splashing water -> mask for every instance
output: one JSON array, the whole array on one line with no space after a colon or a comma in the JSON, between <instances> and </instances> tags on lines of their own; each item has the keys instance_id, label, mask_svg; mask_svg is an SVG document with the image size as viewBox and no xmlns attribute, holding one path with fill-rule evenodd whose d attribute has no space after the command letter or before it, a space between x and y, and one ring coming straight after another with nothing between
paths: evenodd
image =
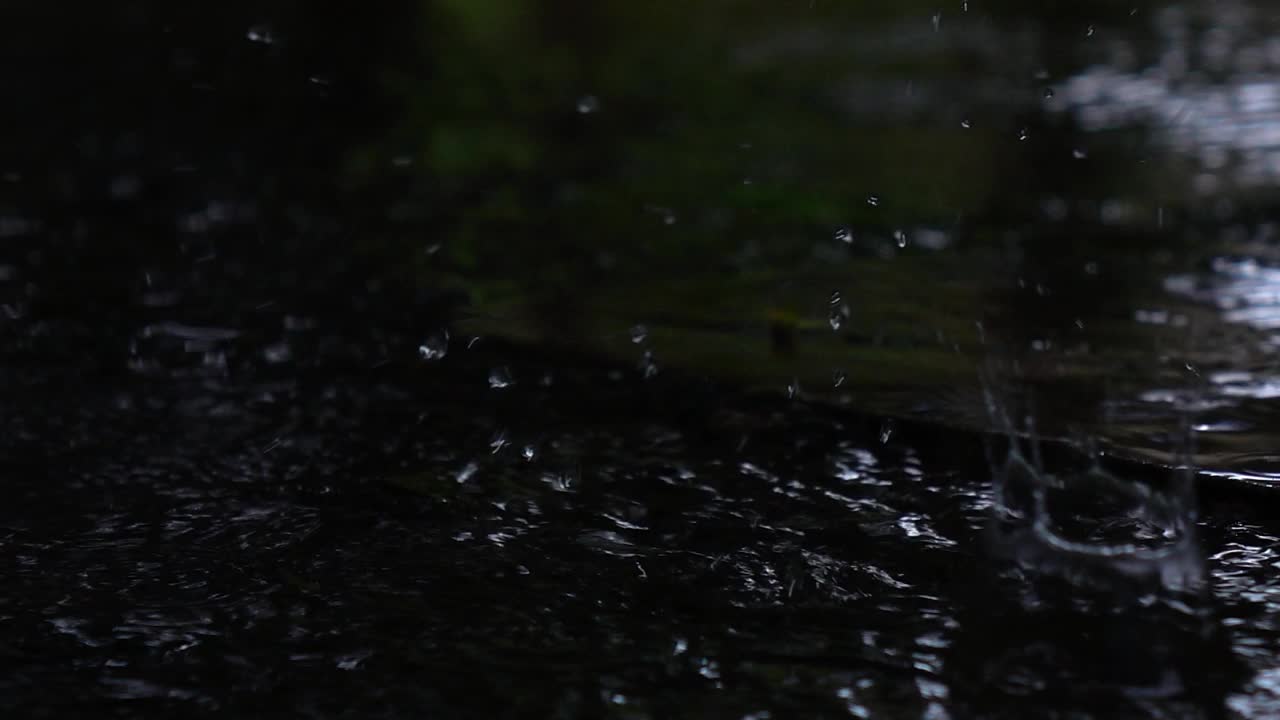
<instances>
[{"instance_id":1,"label":"splashing water","mask_svg":"<svg viewBox=\"0 0 1280 720\"><path fill-rule=\"evenodd\" d=\"M448 332L443 330L428 337L418 348L419 357L423 360L432 361L442 360L447 355L449 344L449 336Z\"/></svg>"},{"instance_id":2,"label":"splashing water","mask_svg":"<svg viewBox=\"0 0 1280 720\"><path fill-rule=\"evenodd\" d=\"M1034 459L1028 460L1012 441L1006 460L994 471L992 517L988 542L994 554L1011 560L1025 571L1065 577L1074 584L1112 587L1122 580L1136 582L1148 591L1199 592L1205 588L1206 569L1195 526L1197 513L1191 473L1180 469L1162 483L1121 478L1095 463L1082 470L1050 475Z\"/></svg>"}]
</instances>

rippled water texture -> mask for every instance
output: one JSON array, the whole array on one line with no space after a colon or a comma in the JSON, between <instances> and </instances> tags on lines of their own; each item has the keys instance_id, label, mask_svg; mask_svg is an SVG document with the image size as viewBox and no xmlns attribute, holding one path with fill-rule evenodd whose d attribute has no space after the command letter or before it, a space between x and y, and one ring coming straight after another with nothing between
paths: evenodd
<instances>
[{"instance_id":1,"label":"rippled water texture","mask_svg":"<svg viewBox=\"0 0 1280 720\"><path fill-rule=\"evenodd\" d=\"M1033 547L992 540L993 494L981 442L900 425L888 440L826 412L771 400L730 402L705 387L669 387L587 373L541 386L542 366L514 368L517 384L487 398L484 355L423 380L348 378L335 385L219 388L220 399L241 409L221 415L186 400L203 392L184 379L146 388L152 398L174 391L176 403L139 410L117 394L78 389L85 407L40 415L79 447L5 464L15 499L2 516L10 587L4 606L5 709L50 718L107 710L130 714L299 712L309 716L496 715L619 716L802 714L821 717L1068 716L1089 711L1213 718L1216 705L1263 718L1276 701L1268 676L1277 638L1273 538L1254 508L1223 505L1206 514L1194 562L1207 562L1208 583L1171 593L1163 583L1126 578L1115 560L1065 564L1053 548L1006 562L1000 549ZM1058 516L1079 541L1113 545L1141 530L1117 525L1125 516L1079 508ZM33 429L15 422L7 438ZM22 458L11 439L6 456Z\"/></svg>"}]
</instances>

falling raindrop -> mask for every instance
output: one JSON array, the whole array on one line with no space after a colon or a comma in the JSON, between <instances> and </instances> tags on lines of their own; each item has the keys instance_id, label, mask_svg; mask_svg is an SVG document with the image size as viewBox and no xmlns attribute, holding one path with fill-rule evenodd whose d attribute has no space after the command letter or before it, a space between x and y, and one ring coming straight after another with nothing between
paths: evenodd
<instances>
[{"instance_id":1,"label":"falling raindrop","mask_svg":"<svg viewBox=\"0 0 1280 720\"><path fill-rule=\"evenodd\" d=\"M934 31L938 32L940 28L940 24L942 15L940 11L932 16L932 23Z\"/></svg>"},{"instance_id":2,"label":"falling raindrop","mask_svg":"<svg viewBox=\"0 0 1280 720\"><path fill-rule=\"evenodd\" d=\"M422 360L442 360L446 355L448 350L449 336L447 330L443 330L430 336L419 346L418 351L419 355Z\"/></svg>"},{"instance_id":3,"label":"falling raindrop","mask_svg":"<svg viewBox=\"0 0 1280 720\"><path fill-rule=\"evenodd\" d=\"M593 95L585 95L578 100L576 108L578 113L583 114L591 114L599 111L600 107L599 99Z\"/></svg>"},{"instance_id":4,"label":"falling raindrop","mask_svg":"<svg viewBox=\"0 0 1280 720\"><path fill-rule=\"evenodd\" d=\"M854 235L851 229L847 227L840 227L835 232L834 236L837 241L847 244L852 244L854 239Z\"/></svg>"},{"instance_id":5,"label":"falling raindrop","mask_svg":"<svg viewBox=\"0 0 1280 720\"><path fill-rule=\"evenodd\" d=\"M890 418L883 421L881 427L879 436L881 444L887 444L892 436L894 429L894 423Z\"/></svg>"},{"instance_id":6,"label":"falling raindrop","mask_svg":"<svg viewBox=\"0 0 1280 720\"><path fill-rule=\"evenodd\" d=\"M841 303L842 297L840 291L836 290L831 293L828 301L829 305L833 306L837 306Z\"/></svg>"},{"instance_id":7,"label":"falling raindrop","mask_svg":"<svg viewBox=\"0 0 1280 720\"><path fill-rule=\"evenodd\" d=\"M848 319L850 312L848 305L842 302L835 305L831 306L828 318L829 323L833 331L839 331Z\"/></svg>"},{"instance_id":8,"label":"falling raindrop","mask_svg":"<svg viewBox=\"0 0 1280 720\"><path fill-rule=\"evenodd\" d=\"M877 207L881 201L877 195L870 195L867 199L867 204L873 207Z\"/></svg>"},{"instance_id":9,"label":"falling raindrop","mask_svg":"<svg viewBox=\"0 0 1280 720\"><path fill-rule=\"evenodd\" d=\"M1073 149L1072 154L1073 158L1078 160L1087 158L1087 153L1082 149L1076 148L1078 149Z\"/></svg>"},{"instance_id":10,"label":"falling raindrop","mask_svg":"<svg viewBox=\"0 0 1280 720\"><path fill-rule=\"evenodd\" d=\"M788 399L795 400L800 393L800 387L798 379L793 378L787 385L786 390Z\"/></svg>"},{"instance_id":11,"label":"falling raindrop","mask_svg":"<svg viewBox=\"0 0 1280 720\"><path fill-rule=\"evenodd\" d=\"M495 389L504 389L514 384L514 381L508 368L504 367L499 367L491 370L489 374L488 381L489 387Z\"/></svg>"},{"instance_id":12,"label":"falling raindrop","mask_svg":"<svg viewBox=\"0 0 1280 720\"><path fill-rule=\"evenodd\" d=\"M455 478L457 483L461 484L467 482L477 472L479 468L478 464L473 461L467 463L457 474Z\"/></svg>"},{"instance_id":13,"label":"falling raindrop","mask_svg":"<svg viewBox=\"0 0 1280 720\"><path fill-rule=\"evenodd\" d=\"M847 376L843 370L835 370L833 373L833 384L834 388L840 388L845 383Z\"/></svg>"},{"instance_id":14,"label":"falling raindrop","mask_svg":"<svg viewBox=\"0 0 1280 720\"><path fill-rule=\"evenodd\" d=\"M648 379L658 375L659 368L653 353L651 350L645 350L642 356L640 364L640 369L644 378Z\"/></svg>"},{"instance_id":15,"label":"falling raindrop","mask_svg":"<svg viewBox=\"0 0 1280 720\"><path fill-rule=\"evenodd\" d=\"M961 120L960 126L964 129L971 129L972 125L971 121L967 118Z\"/></svg>"},{"instance_id":16,"label":"falling raindrop","mask_svg":"<svg viewBox=\"0 0 1280 720\"><path fill-rule=\"evenodd\" d=\"M1095 29L1091 23L1087 28L1086 33L1086 37L1091 37L1094 35Z\"/></svg>"},{"instance_id":17,"label":"falling raindrop","mask_svg":"<svg viewBox=\"0 0 1280 720\"><path fill-rule=\"evenodd\" d=\"M249 41L266 45L270 45L275 43L275 37L270 27L266 25L256 25L249 28L246 33L246 37Z\"/></svg>"},{"instance_id":18,"label":"falling raindrop","mask_svg":"<svg viewBox=\"0 0 1280 720\"><path fill-rule=\"evenodd\" d=\"M1024 127L1019 131L1018 138L1019 141L1024 141L1029 137L1029 133L1028 128Z\"/></svg>"},{"instance_id":19,"label":"falling raindrop","mask_svg":"<svg viewBox=\"0 0 1280 720\"><path fill-rule=\"evenodd\" d=\"M536 449L534 445L530 444L522 447L521 455L525 461L533 461L536 455Z\"/></svg>"},{"instance_id":20,"label":"falling raindrop","mask_svg":"<svg viewBox=\"0 0 1280 720\"><path fill-rule=\"evenodd\" d=\"M642 324L638 324L631 327L630 332L631 343L638 344L644 343L648 336L648 330L646 326Z\"/></svg>"},{"instance_id":21,"label":"falling raindrop","mask_svg":"<svg viewBox=\"0 0 1280 720\"><path fill-rule=\"evenodd\" d=\"M893 236L896 243L899 248L905 248L909 242L906 234L903 230L899 229L894 231Z\"/></svg>"},{"instance_id":22,"label":"falling raindrop","mask_svg":"<svg viewBox=\"0 0 1280 720\"><path fill-rule=\"evenodd\" d=\"M492 454L497 454L507 446L509 445L509 442L507 434L505 430L499 429L490 440L489 445Z\"/></svg>"},{"instance_id":23,"label":"falling raindrop","mask_svg":"<svg viewBox=\"0 0 1280 720\"><path fill-rule=\"evenodd\" d=\"M1051 88L1045 88L1044 93L1043 91L1043 96L1045 100L1052 100L1055 96L1055 91Z\"/></svg>"},{"instance_id":24,"label":"falling raindrop","mask_svg":"<svg viewBox=\"0 0 1280 720\"><path fill-rule=\"evenodd\" d=\"M292 359L292 351L290 345L285 341L281 341L270 345L263 349L263 356L267 363L275 365L285 363Z\"/></svg>"}]
</instances>

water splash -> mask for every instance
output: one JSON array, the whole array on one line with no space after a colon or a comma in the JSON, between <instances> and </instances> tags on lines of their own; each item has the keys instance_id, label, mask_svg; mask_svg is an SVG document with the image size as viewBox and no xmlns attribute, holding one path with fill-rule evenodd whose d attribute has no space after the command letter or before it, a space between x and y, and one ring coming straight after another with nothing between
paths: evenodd
<instances>
[{"instance_id":1,"label":"water splash","mask_svg":"<svg viewBox=\"0 0 1280 720\"><path fill-rule=\"evenodd\" d=\"M430 336L418 347L419 356L422 360L433 361L441 360L447 355L449 344L449 333L443 330Z\"/></svg>"},{"instance_id":2,"label":"water splash","mask_svg":"<svg viewBox=\"0 0 1280 720\"><path fill-rule=\"evenodd\" d=\"M1083 469L1051 474L1044 469L1038 457L1029 460L1013 437L1005 461L993 472L993 500L988 545L995 555L1009 560L1031 575L1058 576L1082 588L1110 590L1135 584L1147 590L1194 594L1204 590L1207 570L1195 527L1197 512L1191 470L1180 468L1162 482L1120 477L1095 463Z\"/></svg>"}]
</instances>

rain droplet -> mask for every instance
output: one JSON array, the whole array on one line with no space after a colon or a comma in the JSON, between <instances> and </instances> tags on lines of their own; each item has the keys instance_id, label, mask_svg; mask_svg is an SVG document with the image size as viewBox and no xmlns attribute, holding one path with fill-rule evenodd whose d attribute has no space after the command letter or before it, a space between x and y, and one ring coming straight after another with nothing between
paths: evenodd
<instances>
[{"instance_id":1,"label":"rain droplet","mask_svg":"<svg viewBox=\"0 0 1280 720\"><path fill-rule=\"evenodd\" d=\"M448 350L449 338L448 332L443 330L428 337L418 348L418 352L421 359L433 361L443 359L446 355Z\"/></svg>"},{"instance_id":2,"label":"rain droplet","mask_svg":"<svg viewBox=\"0 0 1280 720\"><path fill-rule=\"evenodd\" d=\"M631 343L638 344L644 343L648 336L648 330L646 326L642 324L638 324L631 327L630 332Z\"/></svg>"},{"instance_id":3,"label":"rain droplet","mask_svg":"<svg viewBox=\"0 0 1280 720\"><path fill-rule=\"evenodd\" d=\"M842 297L840 291L836 290L831 293L829 300L829 305L833 306L837 306L841 303Z\"/></svg>"},{"instance_id":4,"label":"rain droplet","mask_svg":"<svg viewBox=\"0 0 1280 720\"><path fill-rule=\"evenodd\" d=\"M648 379L658 375L659 368L653 353L651 350L645 350L642 356L640 364L640 369L644 378Z\"/></svg>"},{"instance_id":5,"label":"rain droplet","mask_svg":"<svg viewBox=\"0 0 1280 720\"><path fill-rule=\"evenodd\" d=\"M456 474L456 482L460 484L468 481L477 472L479 468L478 464L474 462L469 462Z\"/></svg>"},{"instance_id":6,"label":"rain droplet","mask_svg":"<svg viewBox=\"0 0 1280 720\"><path fill-rule=\"evenodd\" d=\"M847 227L842 227L835 230L834 238L838 241L847 244L852 244L854 239L854 235L851 229Z\"/></svg>"},{"instance_id":7,"label":"rain droplet","mask_svg":"<svg viewBox=\"0 0 1280 720\"><path fill-rule=\"evenodd\" d=\"M599 111L600 107L599 99L593 95L585 95L578 100L576 107L578 113L583 114L591 114Z\"/></svg>"},{"instance_id":8,"label":"rain droplet","mask_svg":"<svg viewBox=\"0 0 1280 720\"><path fill-rule=\"evenodd\" d=\"M940 28L940 24L942 15L940 11L932 16L932 23L934 31L938 32Z\"/></svg>"},{"instance_id":9,"label":"rain droplet","mask_svg":"<svg viewBox=\"0 0 1280 720\"><path fill-rule=\"evenodd\" d=\"M1087 28L1086 33L1086 37L1091 37L1094 35L1095 29L1091 23Z\"/></svg>"},{"instance_id":10,"label":"rain droplet","mask_svg":"<svg viewBox=\"0 0 1280 720\"><path fill-rule=\"evenodd\" d=\"M1029 134L1028 129L1024 127L1019 131L1018 138L1019 141L1024 141L1028 138Z\"/></svg>"},{"instance_id":11,"label":"rain droplet","mask_svg":"<svg viewBox=\"0 0 1280 720\"><path fill-rule=\"evenodd\" d=\"M1082 149L1076 148L1078 149L1073 149L1072 154L1073 158L1078 160L1087 158L1087 153Z\"/></svg>"},{"instance_id":12,"label":"rain droplet","mask_svg":"<svg viewBox=\"0 0 1280 720\"><path fill-rule=\"evenodd\" d=\"M488 381L489 387L495 389L504 389L515 383L508 368L504 367L499 367L491 370L489 374Z\"/></svg>"},{"instance_id":13,"label":"rain droplet","mask_svg":"<svg viewBox=\"0 0 1280 720\"><path fill-rule=\"evenodd\" d=\"M903 230L899 229L894 231L893 236L896 243L899 248L905 248L909 242L906 234Z\"/></svg>"},{"instance_id":14,"label":"rain droplet","mask_svg":"<svg viewBox=\"0 0 1280 720\"><path fill-rule=\"evenodd\" d=\"M832 330L838 332L843 326L849 317L850 311L847 304L840 303L831 307L828 318Z\"/></svg>"},{"instance_id":15,"label":"rain droplet","mask_svg":"<svg viewBox=\"0 0 1280 720\"><path fill-rule=\"evenodd\" d=\"M847 376L843 370L835 370L833 373L833 384L834 388L840 388L845 383Z\"/></svg>"},{"instance_id":16,"label":"rain droplet","mask_svg":"<svg viewBox=\"0 0 1280 720\"><path fill-rule=\"evenodd\" d=\"M534 445L530 444L522 447L521 455L525 461L533 461L536 455L536 449Z\"/></svg>"},{"instance_id":17,"label":"rain droplet","mask_svg":"<svg viewBox=\"0 0 1280 720\"><path fill-rule=\"evenodd\" d=\"M246 34L246 38L252 42L268 45L275 43L275 37L270 27L266 25L256 25L249 28Z\"/></svg>"},{"instance_id":18,"label":"rain droplet","mask_svg":"<svg viewBox=\"0 0 1280 720\"><path fill-rule=\"evenodd\" d=\"M967 118L961 120L960 126L965 129L971 129L972 125L971 121Z\"/></svg>"},{"instance_id":19,"label":"rain droplet","mask_svg":"<svg viewBox=\"0 0 1280 720\"><path fill-rule=\"evenodd\" d=\"M793 379L788 384L786 390L788 399L794 400L800 394L800 387L798 379Z\"/></svg>"},{"instance_id":20,"label":"rain droplet","mask_svg":"<svg viewBox=\"0 0 1280 720\"><path fill-rule=\"evenodd\" d=\"M263 356L267 363L272 364L280 364L288 362L292 357L292 351L289 343L283 340L265 347L263 351Z\"/></svg>"},{"instance_id":21,"label":"rain droplet","mask_svg":"<svg viewBox=\"0 0 1280 720\"><path fill-rule=\"evenodd\" d=\"M882 444L887 444L891 437L895 428L892 420L887 419L883 421L880 431L879 437Z\"/></svg>"},{"instance_id":22,"label":"rain droplet","mask_svg":"<svg viewBox=\"0 0 1280 720\"><path fill-rule=\"evenodd\" d=\"M877 195L870 195L867 199L867 204L873 207L877 207L881 201Z\"/></svg>"},{"instance_id":23,"label":"rain droplet","mask_svg":"<svg viewBox=\"0 0 1280 720\"><path fill-rule=\"evenodd\" d=\"M490 440L489 445L492 454L497 454L509 444L508 436L505 430L498 430Z\"/></svg>"},{"instance_id":24,"label":"rain droplet","mask_svg":"<svg viewBox=\"0 0 1280 720\"><path fill-rule=\"evenodd\" d=\"M1044 99L1047 100L1053 99L1055 96L1055 91L1051 88L1045 88L1043 95Z\"/></svg>"}]
</instances>

